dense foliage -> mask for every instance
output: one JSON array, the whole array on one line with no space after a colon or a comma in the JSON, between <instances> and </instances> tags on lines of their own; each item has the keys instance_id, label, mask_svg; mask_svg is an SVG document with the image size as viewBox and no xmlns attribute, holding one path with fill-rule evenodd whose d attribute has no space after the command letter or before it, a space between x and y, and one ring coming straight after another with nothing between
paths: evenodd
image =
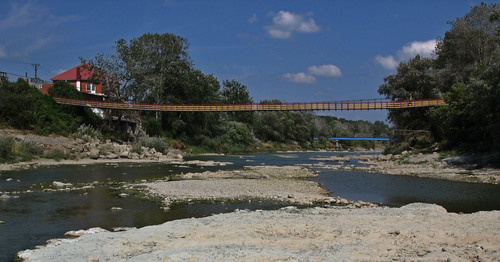
<instances>
[{"instance_id":1,"label":"dense foliage","mask_svg":"<svg viewBox=\"0 0 500 262\"><path fill-rule=\"evenodd\" d=\"M163 34L152 34L148 33L128 41L121 39L116 43L114 54L100 54L89 60L82 59L94 73L94 80L103 82L103 88L111 100L166 104L247 104L254 103L246 86L235 80L222 80L222 86L215 76L205 74L194 67L188 52L189 43L186 39L169 33ZM297 147L312 147L315 143L315 137L322 136L326 137L338 135L355 136L359 134L389 136L388 132L372 132L376 127L367 121L365 130L354 130L358 125L340 121L325 122L322 117L317 117L310 113L298 112L227 112L223 113L211 112L142 112L141 119L144 128L150 136L166 136L200 146L210 151L235 152L247 152L259 149L259 143L267 142L285 144ZM263 103L281 103L277 100L263 101ZM327 125L331 126L328 131L323 127ZM381 121L377 127L381 124L387 128ZM319 129L325 129L320 134ZM323 125L318 128L316 124Z\"/></svg>"},{"instance_id":2,"label":"dense foliage","mask_svg":"<svg viewBox=\"0 0 500 262\"><path fill-rule=\"evenodd\" d=\"M422 58L418 56L400 64L395 75L389 75L379 89L379 93L393 100L399 100L442 97L448 105L440 108L432 108L400 110L390 110L388 119L395 124L396 128L407 129L425 129L431 131L435 141L440 142L447 148L479 152L500 150L500 106L500 4L494 4L488 5L484 3L472 8L469 13L450 23L451 28L438 43L434 58Z\"/></svg>"},{"instance_id":3,"label":"dense foliage","mask_svg":"<svg viewBox=\"0 0 500 262\"><path fill-rule=\"evenodd\" d=\"M16 82L10 82L3 79L0 86L0 123L16 128L33 130L37 133L43 135L54 133L68 135L76 131L79 126L84 123L97 124L99 118L88 109L59 105L49 96L44 95L35 88L30 86L24 80L20 79ZM75 88L66 83L55 84L56 89L61 90L59 92L67 94L72 91L64 91L64 89L71 90L75 90Z\"/></svg>"}]
</instances>

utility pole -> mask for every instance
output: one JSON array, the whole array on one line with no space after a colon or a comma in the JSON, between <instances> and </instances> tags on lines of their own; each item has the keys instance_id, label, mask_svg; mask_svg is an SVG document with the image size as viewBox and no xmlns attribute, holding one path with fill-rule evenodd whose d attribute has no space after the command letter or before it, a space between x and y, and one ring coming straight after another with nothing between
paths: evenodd
<instances>
[{"instance_id":1,"label":"utility pole","mask_svg":"<svg viewBox=\"0 0 500 262\"><path fill-rule=\"evenodd\" d=\"M36 79L38 79L37 74L38 69L40 65L41 64L31 64L34 69L34 74L35 72L34 77Z\"/></svg>"}]
</instances>

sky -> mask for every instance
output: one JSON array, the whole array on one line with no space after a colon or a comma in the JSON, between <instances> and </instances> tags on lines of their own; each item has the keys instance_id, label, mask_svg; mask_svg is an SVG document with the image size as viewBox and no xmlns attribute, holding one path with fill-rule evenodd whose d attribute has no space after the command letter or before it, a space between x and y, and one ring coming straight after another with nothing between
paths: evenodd
<instances>
[{"instance_id":1,"label":"sky","mask_svg":"<svg viewBox=\"0 0 500 262\"><path fill-rule=\"evenodd\" d=\"M35 0L5 1L0 10L0 71L9 73L9 80L16 80L19 74L34 77L34 70L31 64L39 64L38 77L48 81L52 77L79 64L81 57L90 59L101 53L107 54L114 53L114 43L120 39L130 40L146 33L171 33L186 38L190 44L188 51L197 69L217 77L221 81L234 79L246 85L254 102L269 99L278 99L284 102L321 102L381 98L377 91L386 76L396 73L397 64L418 54L426 57L432 56L436 43L450 28L449 22L463 16L482 1L474 0L388 0L382 1L340 0L288 1L270 0L241 1L237 0L168 0L120 1L102 0L78 1L56 0L49 1ZM386 121L387 111L355 111L345 112L323 111L316 114L341 117L353 120Z\"/></svg>"}]
</instances>

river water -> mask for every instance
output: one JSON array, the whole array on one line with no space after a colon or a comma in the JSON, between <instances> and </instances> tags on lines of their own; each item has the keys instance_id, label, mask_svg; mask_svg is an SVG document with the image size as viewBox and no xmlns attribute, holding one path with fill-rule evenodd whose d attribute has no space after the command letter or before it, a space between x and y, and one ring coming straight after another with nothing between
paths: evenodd
<instances>
[{"instance_id":1,"label":"river water","mask_svg":"<svg viewBox=\"0 0 500 262\"><path fill-rule=\"evenodd\" d=\"M207 216L213 214L231 212L237 209L277 209L283 207L284 203L258 202L248 202L217 204L188 204L176 205L165 212L157 202L132 196L121 197L123 183L138 183L142 181L160 179L182 172L201 172L209 170L237 169L250 165L284 165L315 164L319 161L312 158L332 156L338 154L333 152L307 152L303 153L257 154L241 156L198 156L191 159L231 162L232 164L222 167L204 167L184 165L158 164L136 164L69 166L12 172L4 172L0 174L0 191L6 193L10 198L0 200L0 220L6 223L0 225L0 261L14 260L16 252L44 244L47 239L61 238L66 231L99 227L110 230L115 227L140 227L159 224L176 219ZM450 212L473 212L481 210L500 210L500 185L466 183L416 177L396 176L350 171L317 169L321 176L311 179L320 183L335 196L339 196L352 200L360 200L392 206L399 206L414 202L436 203L443 206ZM45 192L44 189L53 188L53 181L70 183L80 190ZM355 160L349 164L359 165ZM111 210L119 206L122 210Z\"/></svg>"}]
</instances>

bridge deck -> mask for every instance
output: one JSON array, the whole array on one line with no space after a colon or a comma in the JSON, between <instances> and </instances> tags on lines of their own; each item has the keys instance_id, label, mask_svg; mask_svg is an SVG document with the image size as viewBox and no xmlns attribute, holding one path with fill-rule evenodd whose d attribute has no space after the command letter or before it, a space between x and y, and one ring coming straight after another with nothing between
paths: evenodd
<instances>
[{"instance_id":1,"label":"bridge deck","mask_svg":"<svg viewBox=\"0 0 500 262\"><path fill-rule=\"evenodd\" d=\"M402 101L347 101L325 102L297 103L265 104L235 104L191 105L156 104L130 103L114 102L73 99L55 97L56 102L60 104L106 109L132 110L141 111L187 112L217 112L240 111L301 111L324 110L342 111L345 110L374 110L397 109L438 106L446 104L442 99L429 99Z\"/></svg>"}]
</instances>

